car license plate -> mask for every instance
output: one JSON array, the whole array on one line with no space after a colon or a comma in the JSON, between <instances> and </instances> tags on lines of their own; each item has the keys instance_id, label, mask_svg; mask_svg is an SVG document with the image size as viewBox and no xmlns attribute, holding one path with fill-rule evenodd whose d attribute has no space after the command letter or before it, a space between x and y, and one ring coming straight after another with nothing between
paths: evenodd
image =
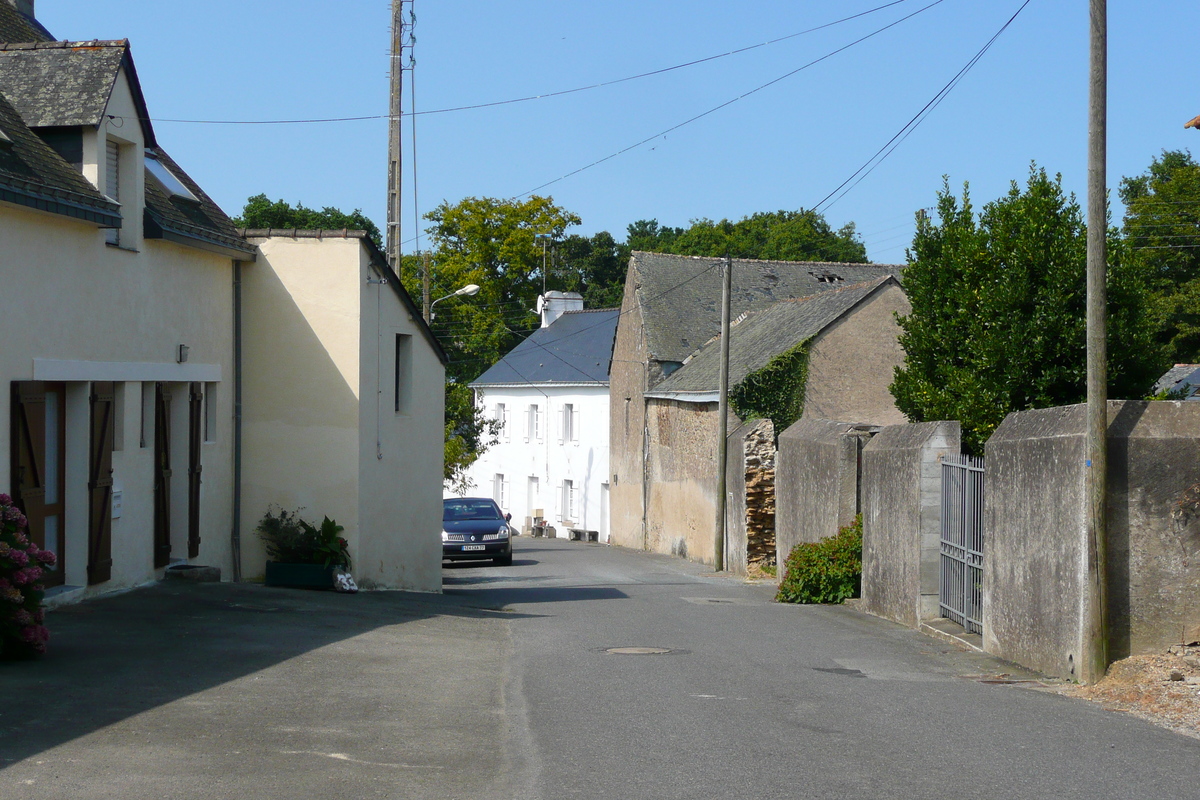
<instances>
[{"instance_id":1,"label":"car license plate","mask_svg":"<svg viewBox=\"0 0 1200 800\"><path fill-rule=\"evenodd\" d=\"M462 549L464 551L481 551L485 550L485 545L479 544L475 544L471 545L464 545Z\"/></svg>"}]
</instances>

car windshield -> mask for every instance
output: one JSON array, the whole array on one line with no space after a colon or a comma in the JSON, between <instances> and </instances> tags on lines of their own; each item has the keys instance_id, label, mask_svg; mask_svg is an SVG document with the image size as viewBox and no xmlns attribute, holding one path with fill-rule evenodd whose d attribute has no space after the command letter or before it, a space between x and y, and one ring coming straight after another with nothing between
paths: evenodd
<instances>
[{"instance_id":1,"label":"car windshield","mask_svg":"<svg viewBox=\"0 0 1200 800\"><path fill-rule=\"evenodd\" d=\"M498 507L490 500L467 500L444 501L443 521L483 520L498 520L502 518Z\"/></svg>"}]
</instances>

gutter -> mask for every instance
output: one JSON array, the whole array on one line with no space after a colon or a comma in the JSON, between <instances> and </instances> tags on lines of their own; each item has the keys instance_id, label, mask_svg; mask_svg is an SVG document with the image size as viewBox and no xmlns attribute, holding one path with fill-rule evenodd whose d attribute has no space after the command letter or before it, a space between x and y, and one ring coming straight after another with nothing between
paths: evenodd
<instances>
[{"instance_id":1,"label":"gutter","mask_svg":"<svg viewBox=\"0 0 1200 800\"><path fill-rule=\"evenodd\" d=\"M645 392L644 397L648 399L658 399L675 401L685 403L693 403L698 404L719 402L719 391L663 391L661 392Z\"/></svg>"},{"instance_id":2,"label":"gutter","mask_svg":"<svg viewBox=\"0 0 1200 800\"><path fill-rule=\"evenodd\" d=\"M242 360L242 261L233 260L233 327L234 367L233 498L233 515L231 535L231 551L234 582L240 582L242 577L241 560L241 534L240 521L241 517L242 469L242 387L243 383Z\"/></svg>"}]
</instances>

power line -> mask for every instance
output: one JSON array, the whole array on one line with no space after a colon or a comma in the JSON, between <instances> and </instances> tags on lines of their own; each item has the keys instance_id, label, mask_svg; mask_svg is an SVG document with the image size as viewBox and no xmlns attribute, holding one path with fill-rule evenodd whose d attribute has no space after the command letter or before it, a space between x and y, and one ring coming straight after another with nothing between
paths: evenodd
<instances>
[{"instance_id":1,"label":"power line","mask_svg":"<svg viewBox=\"0 0 1200 800\"><path fill-rule=\"evenodd\" d=\"M782 42L857 19L905 2L910 0L893 0L882 5L827 23L760 43L739 48L723 53L633 75L570 89L542 93L511 99L422 111L413 111L413 115L432 115L482 109L562 96L602 88L695 66ZM365 115L330 118L315 118L268 120L214 120L159 118L148 118L149 121L164 123L229 125L274 125L334 123L390 119L392 114Z\"/></svg>"},{"instance_id":2,"label":"power line","mask_svg":"<svg viewBox=\"0 0 1200 800\"><path fill-rule=\"evenodd\" d=\"M514 199L528 196L542 189L599 165L697 121L786 79L885 31L945 1L935 0L928 5L826 54L736 97L627 147L518 195Z\"/></svg>"},{"instance_id":3,"label":"power line","mask_svg":"<svg viewBox=\"0 0 1200 800\"><path fill-rule=\"evenodd\" d=\"M1032 0L1026 0L1008 20L948 83L878 151L850 176L812 208L815 212L824 205L826 210L834 203L854 188L895 150L944 99L983 56Z\"/></svg>"}]
</instances>

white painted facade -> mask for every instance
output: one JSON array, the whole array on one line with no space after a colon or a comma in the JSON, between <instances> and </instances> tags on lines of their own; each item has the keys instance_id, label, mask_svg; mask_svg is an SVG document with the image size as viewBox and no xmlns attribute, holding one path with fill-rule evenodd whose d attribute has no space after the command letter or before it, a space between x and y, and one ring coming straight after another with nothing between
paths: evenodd
<instances>
[{"instance_id":1,"label":"white painted facade","mask_svg":"<svg viewBox=\"0 0 1200 800\"><path fill-rule=\"evenodd\" d=\"M477 402L488 418L504 421L497 440L469 469L470 495L492 497L506 511L512 514L514 527L525 529L529 519L540 516L556 528L558 537L566 537L569 527L598 532L600 541L608 542L609 386L549 383L476 389Z\"/></svg>"}]
</instances>

